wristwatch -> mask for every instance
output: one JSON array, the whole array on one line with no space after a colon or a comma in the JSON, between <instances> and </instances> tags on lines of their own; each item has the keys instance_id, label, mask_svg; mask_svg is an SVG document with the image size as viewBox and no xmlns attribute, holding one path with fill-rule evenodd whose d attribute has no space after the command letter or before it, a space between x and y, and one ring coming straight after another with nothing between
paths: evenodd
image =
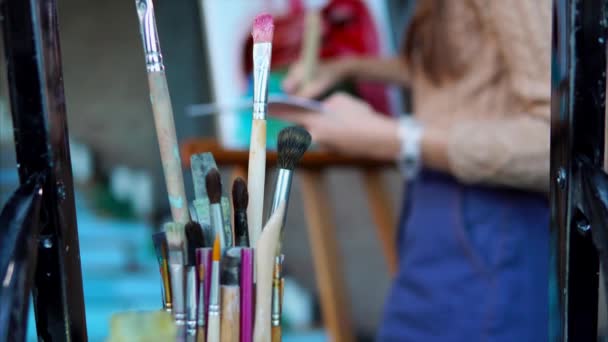
<instances>
[{"instance_id":1,"label":"wristwatch","mask_svg":"<svg viewBox=\"0 0 608 342\"><path fill-rule=\"evenodd\" d=\"M400 141L400 151L397 162L402 175L408 180L414 179L419 174L422 165L421 158L421 141L424 129L421 123L410 115L402 116L399 118L398 137Z\"/></svg>"}]
</instances>

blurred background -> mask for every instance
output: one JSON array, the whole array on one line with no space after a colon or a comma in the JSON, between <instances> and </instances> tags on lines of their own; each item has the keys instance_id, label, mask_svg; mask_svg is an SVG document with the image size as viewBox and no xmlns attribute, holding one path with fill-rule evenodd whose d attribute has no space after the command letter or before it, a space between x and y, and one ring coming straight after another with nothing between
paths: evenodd
<instances>
[{"instance_id":1,"label":"blurred background","mask_svg":"<svg viewBox=\"0 0 608 342\"><path fill-rule=\"evenodd\" d=\"M107 336L109 319L113 313L127 310L160 308L160 283L150 233L169 217L168 206L150 105L139 29L133 1L113 0L98 2L58 0L58 10L65 90L76 196L88 329L90 341L101 341ZM155 10L179 139L215 137L226 145L237 148L247 146L249 112L236 111L192 118L186 114L191 105L247 96L250 91L247 68L250 57L249 34L253 17L263 10L271 11L289 35L279 38L273 57L273 78L276 90L285 67L297 57L301 38L301 17L291 11L298 0L216 0L178 1L156 0ZM327 175L347 291L354 328L361 341L372 340L379 321L389 284L388 270L369 212L366 195L360 186L360 171L340 169L330 171ZM318 296L299 187L296 180L292 192L284 248L288 280L285 300L286 340L326 340L319 313ZM334 1L340 5L331 15L336 33L321 52L327 57L348 53L388 54L398 47L411 0L363 1ZM18 184L4 67L0 72L0 207ZM407 108L407 97L392 90L359 85L358 91L389 114ZM395 208L401 194L401 182L397 173L389 170L385 176ZM193 198L190 170L184 169L184 177L189 198ZM269 145L283 123L275 122L269 132ZM35 341L35 327L30 319L30 337ZM372 32L365 37L358 36L362 31ZM229 184L226 169L223 184ZM132 191L124 191L126 182Z\"/></svg>"}]
</instances>

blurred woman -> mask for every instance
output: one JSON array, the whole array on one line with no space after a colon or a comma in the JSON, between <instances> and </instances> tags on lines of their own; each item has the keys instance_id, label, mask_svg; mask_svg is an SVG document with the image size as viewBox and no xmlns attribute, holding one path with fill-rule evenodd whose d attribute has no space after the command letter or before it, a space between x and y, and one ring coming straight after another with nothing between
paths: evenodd
<instances>
[{"instance_id":1,"label":"blurred woman","mask_svg":"<svg viewBox=\"0 0 608 342\"><path fill-rule=\"evenodd\" d=\"M305 126L319 145L340 153L397 162L407 181L408 202L404 202L398 234L399 269L388 297L378 339L385 341L548 341L548 296L549 222L547 193L549 185L549 149L551 2L547 0L419 0L401 56L386 60L352 57L328 61L320 66L315 80L303 85L300 66L293 66L283 84L285 91L301 96L315 97L347 78L393 83L412 89L414 116L397 119L377 113L366 103L345 94L336 94L324 100L324 113L285 113L285 118Z\"/></svg>"}]
</instances>

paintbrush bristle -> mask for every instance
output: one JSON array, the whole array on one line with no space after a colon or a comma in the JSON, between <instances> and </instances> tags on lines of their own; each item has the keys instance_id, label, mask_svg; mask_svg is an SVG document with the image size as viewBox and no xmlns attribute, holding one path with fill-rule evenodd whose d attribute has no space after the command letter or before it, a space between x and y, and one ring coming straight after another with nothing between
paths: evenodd
<instances>
[{"instance_id":1,"label":"paintbrush bristle","mask_svg":"<svg viewBox=\"0 0 608 342\"><path fill-rule=\"evenodd\" d=\"M239 285L239 276L241 261L241 249L233 247L226 250L220 264L220 283L223 285Z\"/></svg>"},{"instance_id":2,"label":"paintbrush bristle","mask_svg":"<svg viewBox=\"0 0 608 342\"><path fill-rule=\"evenodd\" d=\"M167 243L169 250L176 251L178 250L183 252L185 240L184 231L184 225L174 222L170 222L165 224L165 228L167 240Z\"/></svg>"},{"instance_id":3,"label":"paintbrush bristle","mask_svg":"<svg viewBox=\"0 0 608 342\"><path fill-rule=\"evenodd\" d=\"M293 170L311 144L311 136L304 128L297 126L290 127L287 127L280 131L278 138L278 164L279 168L290 170Z\"/></svg>"},{"instance_id":4,"label":"paintbrush bristle","mask_svg":"<svg viewBox=\"0 0 608 342\"><path fill-rule=\"evenodd\" d=\"M272 15L268 14L261 14L256 16L253 24L252 35L254 43L262 43L271 42L273 38L274 26L273 19Z\"/></svg>"},{"instance_id":5,"label":"paintbrush bristle","mask_svg":"<svg viewBox=\"0 0 608 342\"><path fill-rule=\"evenodd\" d=\"M235 212L240 211L246 211L248 204L248 192L246 183L244 179L240 177L235 179L233 184L232 193L233 207Z\"/></svg>"},{"instance_id":6,"label":"paintbrush bristle","mask_svg":"<svg viewBox=\"0 0 608 342\"><path fill-rule=\"evenodd\" d=\"M207 174L205 178L206 188L209 199L212 204L220 203L221 199L222 188L221 181L221 177L217 169L213 168Z\"/></svg>"},{"instance_id":7,"label":"paintbrush bristle","mask_svg":"<svg viewBox=\"0 0 608 342\"><path fill-rule=\"evenodd\" d=\"M187 263L190 265L196 265L196 249L200 248L205 246L205 239L200 224L194 221L189 221L185 226L185 233L187 244Z\"/></svg>"},{"instance_id":8,"label":"paintbrush bristle","mask_svg":"<svg viewBox=\"0 0 608 342\"><path fill-rule=\"evenodd\" d=\"M213 246L212 255L212 261L219 261L221 256L220 239L219 234L216 234Z\"/></svg>"}]
</instances>

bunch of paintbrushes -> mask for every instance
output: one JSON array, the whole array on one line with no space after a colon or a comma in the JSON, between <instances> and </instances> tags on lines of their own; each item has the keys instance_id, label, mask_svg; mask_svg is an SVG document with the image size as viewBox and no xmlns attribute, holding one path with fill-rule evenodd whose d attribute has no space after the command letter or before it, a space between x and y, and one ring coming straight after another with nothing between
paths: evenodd
<instances>
[{"instance_id":1,"label":"bunch of paintbrushes","mask_svg":"<svg viewBox=\"0 0 608 342\"><path fill-rule=\"evenodd\" d=\"M191 163L196 199L188 206L185 194L173 117L151 0L136 0L149 80L150 95L173 221L165 224L164 229L152 237L158 259L161 279L163 309L172 313L177 330L177 341L218 341L264 342L281 340L281 315L283 280L281 272L283 261L281 243L293 173L296 165L310 145L311 136L304 129L297 127L286 128L279 134L277 177L272 202L265 225L263 221L264 186L266 169L266 137L267 93L274 27L272 17L267 14L256 16L253 27L254 96L252 129L249 159L248 183L239 177L235 180L232 189L232 208L222 185L221 177L212 155L208 153L192 156Z\"/></svg>"}]
</instances>

